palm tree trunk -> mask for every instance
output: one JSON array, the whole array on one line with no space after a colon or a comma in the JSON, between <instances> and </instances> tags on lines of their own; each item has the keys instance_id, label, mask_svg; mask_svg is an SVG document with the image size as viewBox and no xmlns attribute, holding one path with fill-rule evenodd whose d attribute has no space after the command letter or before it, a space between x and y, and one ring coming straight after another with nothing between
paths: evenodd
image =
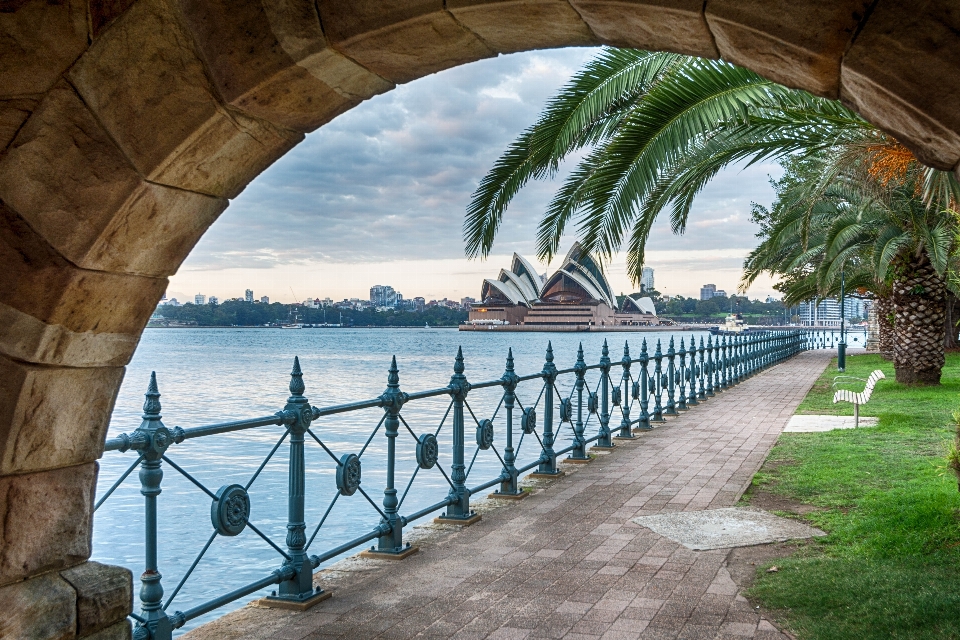
<instances>
[{"instance_id":1,"label":"palm tree trunk","mask_svg":"<svg viewBox=\"0 0 960 640\"><path fill-rule=\"evenodd\" d=\"M960 348L960 340L958 340L958 323L960 323L960 300L954 292L947 290L945 304L944 346L945 350L951 350Z\"/></svg>"},{"instance_id":2,"label":"palm tree trunk","mask_svg":"<svg viewBox=\"0 0 960 640\"><path fill-rule=\"evenodd\" d=\"M897 381L902 383L933 385L940 383L941 371L945 361L944 335L946 291L943 279L936 272L924 252L920 257L911 254L902 274L893 282L893 300L895 308L894 335L894 364Z\"/></svg>"},{"instance_id":3,"label":"palm tree trunk","mask_svg":"<svg viewBox=\"0 0 960 640\"><path fill-rule=\"evenodd\" d=\"M879 295L876 300L876 313L879 332L878 341L879 342L878 349L882 357L888 360L892 360L894 355L894 346L895 342L893 318L895 314L892 296L879 297Z\"/></svg>"}]
</instances>

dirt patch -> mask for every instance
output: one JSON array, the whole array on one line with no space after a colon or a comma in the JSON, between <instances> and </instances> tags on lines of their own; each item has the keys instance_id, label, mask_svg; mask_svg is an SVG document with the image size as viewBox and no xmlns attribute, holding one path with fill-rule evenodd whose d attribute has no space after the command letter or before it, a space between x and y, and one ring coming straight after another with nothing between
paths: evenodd
<instances>
[{"instance_id":1,"label":"dirt patch","mask_svg":"<svg viewBox=\"0 0 960 640\"><path fill-rule=\"evenodd\" d=\"M752 485L744 495L743 500L750 506L762 509L769 512L781 512L799 516L823 510L819 507L810 505L788 497L763 490Z\"/></svg>"},{"instance_id":2,"label":"dirt patch","mask_svg":"<svg viewBox=\"0 0 960 640\"><path fill-rule=\"evenodd\" d=\"M792 556L800 551L810 543L806 541L791 541L744 547L734 548L728 554L726 560L726 568L741 594L753 584L757 576L758 567L772 563L775 567L778 561ZM771 622L786 636L792 639L796 638L785 627L787 623L787 616L785 611L766 608L758 605L754 600L749 599L753 609L763 618Z\"/></svg>"}]
</instances>

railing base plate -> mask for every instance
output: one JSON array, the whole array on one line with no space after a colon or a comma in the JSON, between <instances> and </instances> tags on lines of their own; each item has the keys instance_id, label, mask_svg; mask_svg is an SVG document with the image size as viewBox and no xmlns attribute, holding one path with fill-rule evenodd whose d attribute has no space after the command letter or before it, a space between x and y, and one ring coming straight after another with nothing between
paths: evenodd
<instances>
[{"instance_id":1,"label":"railing base plate","mask_svg":"<svg viewBox=\"0 0 960 640\"><path fill-rule=\"evenodd\" d=\"M526 498L530 493L526 491L521 491L517 494L501 493L495 490L495 492L488 494L487 498L496 499L519 500Z\"/></svg>"},{"instance_id":2,"label":"railing base plate","mask_svg":"<svg viewBox=\"0 0 960 640\"><path fill-rule=\"evenodd\" d=\"M631 441L636 440L635 436L631 434L631 435L626 436L620 435L613 436L614 440Z\"/></svg>"},{"instance_id":3,"label":"railing base plate","mask_svg":"<svg viewBox=\"0 0 960 640\"><path fill-rule=\"evenodd\" d=\"M306 611L321 602L333 596L332 591L323 591L317 592L314 596L302 601L271 597L267 597L256 600L253 604L258 607L271 608L298 611Z\"/></svg>"},{"instance_id":4,"label":"railing base plate","mask_svg":"<svg viewBox=\"0 0 960 640\"><path fill-rule=\"evenodd\" d=\"M612 451L617 447L613 446L602 446L596 445L598 446L592 446L589 451Z\"/></svg>"},{"instance_id":5,"label":"railing base plate","mask_svg":"<svg viewBox=\"0 0 960 640\"><path fill-rule=\"evenodd\" d=\"M569 457L562 460L563 463L576 464L587 464L592 462L594 459L589 457L585 458L575 458Z\"/></svg>"},{"instance_id":6,"label":"railing base plate","mask_svg":"<svg viewBox=\"0 0 960 640\"><path fill-rule=\"evenodd\" d=\"M565 475L565 471L559 470L555 473L544 473L536 472L530 473L527 477L528 479L551 480L559 478Z\"/></svg>"},{"instance_id":7,"label":"railing base plate","mask_svg":"<svg viewBox=\"0 0 960 640\"><path fill-rule=\"evenodd\" d=\"M402 552L386 552L368 549L363 551L358 554L361 558L399 561L417 553L419 551L419 547L415 546L409 546L404 548Z\"/></svg>"},{"instance_id":8,"label":"railing base plate","mask_svg":"<svg viewBox=\"0 0 960 640\"><path fill-rule=\"evenodd\" d=\"M479 514L474 513L468 518L449 518L442 516L434 518L433 522L436 524L445 524L463 526L468 526L480 521L482 516Z\"/></svg>"}]
</instances>

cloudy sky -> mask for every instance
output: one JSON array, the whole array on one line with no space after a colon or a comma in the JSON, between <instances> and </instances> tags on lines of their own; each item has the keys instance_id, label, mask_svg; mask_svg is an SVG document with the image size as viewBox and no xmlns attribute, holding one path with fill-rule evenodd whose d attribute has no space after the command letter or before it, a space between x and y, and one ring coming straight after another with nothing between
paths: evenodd
<instances>
[{"instance_id":1,"label":"cloudy sky","mask_svg":"<svg viewBox=\"0 0 960 640\"><path fill-rule=\"evenodd\" d=\"M536 119L544 104L586 60L597 53L597 49L566 49L507 55L462 66L409 83L358 106L312 134L250 184L199 242L172 280L167 295L185 301L198 292L225 298L241 296L246 287L282 303L309 297L366 298L372 284L390 284L407 297L444 298L477 297L483 277L494 277L515 250L534 260L536 222L561 181L531 183L516 198L507 213L491 257L484 261L465 259L461 232L464 210L476 185L509 143ZM657 288L670 294L695 295L707 281L732 292L736 288L744 255L756 245L755 228L749 221L750 202L771 203L770 175L779 176L779 167L767 164L720 174L696 201L686 235L673 236L665 220L653 230L646 264L654 268ZM611 263L608 274L616 292L633 292L620 258ZM761 298L773 292L770 281L757 282L748 295ZM560 247L564 253L572 240L567 239Z\"/></svg>"}]
</instances>

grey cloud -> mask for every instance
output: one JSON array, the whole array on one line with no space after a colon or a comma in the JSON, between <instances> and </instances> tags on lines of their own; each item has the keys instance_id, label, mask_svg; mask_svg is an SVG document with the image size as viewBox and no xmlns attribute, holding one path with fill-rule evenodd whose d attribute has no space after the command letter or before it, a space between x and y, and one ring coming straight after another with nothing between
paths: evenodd
<instances>
[{"instance_id":1,"label":"grey cloud","mask_svg":"<svg viewBox=\"0 0 960 640\"><path fill-rule=\"evenodd\" d=\"M198 244L183 269L260 268L317 260L333 262L372 262L401 258L459 258L463 256L461 232L464 210L478 182L515 135L534 122L545 102L595 50L568 49L517 54L481 61L424 78L368 101L324 126L256 179L236 200ZM697 202L686 237L673 237L665 216L655 227L650 249L754 246L749 216L750 200L770 201L766 175L778 168L764 165L718 177ZM494 252L535 254L536 223L560 182L532 182L518 195L506 216ZM696 226L700 222L726 218L728 223Z\"/></svg>"}]
</instances>

